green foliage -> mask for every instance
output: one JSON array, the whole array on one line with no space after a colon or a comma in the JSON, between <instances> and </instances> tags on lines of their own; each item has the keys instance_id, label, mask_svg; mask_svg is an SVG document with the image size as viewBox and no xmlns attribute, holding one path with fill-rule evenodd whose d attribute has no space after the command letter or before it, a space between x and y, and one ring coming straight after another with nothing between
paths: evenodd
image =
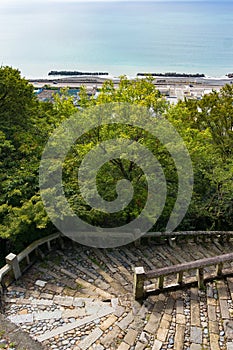
<instances>
[{"instance_id":1,"label":"green foliage","mask_svg":"<svg viewBox=\"0 0 233 350\"><path fill-rule=\"evenodd\" d=\"M205 96L199 101L191 100L179 103L175 106L170 106L154 86L151 78L130 80L123 76L117 89L112 81L105 82L96 98L90 97L84 86L80 90L79 110L73 103L73 98L69 96L67 90L63 90L61 94L54 94L54 103L38 101L33 92L33 86L20 76L19 71L9 67L0 67L0 234L1 252L2 256L10 250L17 252L32 241L55 230L46 213L41 199L38 183L38 170L43 149L49 137L61 123L75 113L77 118L84 118L88 107L97 106L114 102L125 102L146 107L154 117L166 117L175 127L182 137L189 151L193 163L195 184L192 201L188 212L179 228L188 230L207 229L227 230L232 228L233 207L232 203L233 193L233 162L232 158L233 142L233 86L226 85L220 92L214 92ZM93 209L85 202L80 194L77 178L77 171L84 156L95 146L106 140L117 137L134 140L150 149L162 165L165 174L168 190L166 204L160 219L154 229L163 231L176 201L178 180L174 162L165 147L144 130L125 125L111 124L90 131L80 139L71 149L65 160L63 177L65 192L73 208L79 216L95 225L110 227L128 223L140 213L147 198L147 184L142 170L134 163L121 157L108 162L101 167L97 177L97 184L100 195L106 200L110 201L116 199L116 184L118 180L127 179L131 181L135 193L132 201L124 211L108 215Z\"/></svg>"}]
</instances>

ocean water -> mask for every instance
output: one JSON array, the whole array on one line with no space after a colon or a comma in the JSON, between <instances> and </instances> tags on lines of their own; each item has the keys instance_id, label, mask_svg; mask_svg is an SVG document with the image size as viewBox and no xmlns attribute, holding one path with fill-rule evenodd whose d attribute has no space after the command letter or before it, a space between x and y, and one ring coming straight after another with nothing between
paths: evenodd
<instances>
[{"instance_id":1,"label":"ocean water","mask_svg":"<svg viewBox=\"0 0 233 350\"><path fill-rule=\"evenodd\" d=\"M157 1L107 1L95 2L43 0L7 0L0 0L0 64L19 68L25 77L44 77L51 70L107 71L114 76L125 74L132 76L139 72L162 72L171 71L193 73L197 72L219 77L233 72L233 1Z\"/></svg>"}]
</instances>

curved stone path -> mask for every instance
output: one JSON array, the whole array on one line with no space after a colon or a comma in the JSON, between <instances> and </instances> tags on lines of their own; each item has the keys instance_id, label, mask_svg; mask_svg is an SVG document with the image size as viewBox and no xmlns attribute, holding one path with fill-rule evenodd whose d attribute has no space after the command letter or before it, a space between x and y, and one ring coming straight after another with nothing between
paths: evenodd
<instances>
[{"instance_id":1,"label":"curved stone path","mask_svg":"<svg viewBox=\"0 0 233 350\"><path fill-rule=\"evenodd\" d=\"M190 241L171 248L167 245L157 245L153 244L136 247L132 245L115 249L100 250L73 244L62 251L58 250L51 253L44 261L36 262L19 281L10 286L4 296L5 314L10 320L29 333L31 337L42 343L48 350L141 350L145 349L160 350L172 349L177 350L233 350L233 278L229 277L218 281L214 281L206 285L206 290L200 291L195 287L172 291L164 291L157 295L148 296L141 305L132 298L133 270L134 266L142 266L147 270L198 259L232 252L233 241L220 245L217 241L198 244ZM186 275L187 281L190 276ZM173 281L170 277L169 283Z\"/></svg>"}]
</instances>

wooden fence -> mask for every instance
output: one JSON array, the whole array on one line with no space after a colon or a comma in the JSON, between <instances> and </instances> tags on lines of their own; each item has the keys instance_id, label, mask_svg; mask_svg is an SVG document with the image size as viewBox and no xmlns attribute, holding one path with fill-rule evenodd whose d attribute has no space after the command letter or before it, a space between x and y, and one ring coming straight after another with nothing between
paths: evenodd
<instances>
[{"instance_id":1,"label":"wooden fence","mask_svg":"<svg viewBox=\"0 0 233 350\"><path fill-rule=\"evenodd\" d=\"M148 289L144 286L145 282L153 279L157 279L157 286L155 286L155 289L162 290L164 287L164 280L167 276L172 275L177 275L176 284L177 286L181 286L184 282L183 277L184 273L193 270L197 271L196 275L196 279L199 288L204 288L204 268L211 266L216 266L216 270L212 273L211 278L219 277L223 275L223 264L226 263L233 262L233 253L231 253L209 258L206 258L190 262L179 264L145 272L143 267L136 267L134 274L134 287L133 291L135 300L145 298ZM172 286L175 287L174 283ZM233 273L233 268L231 272ZM207 277L210 278L210 276Z\"/></svg>"}]
</instances>

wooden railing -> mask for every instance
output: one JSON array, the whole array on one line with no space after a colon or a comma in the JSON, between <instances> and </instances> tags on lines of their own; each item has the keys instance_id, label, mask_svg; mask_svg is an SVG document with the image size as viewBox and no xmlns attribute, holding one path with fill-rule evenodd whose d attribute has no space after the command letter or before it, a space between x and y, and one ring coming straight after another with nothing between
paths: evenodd
<instances>
[{"instance_id":1,"label":"wooden railing","mask_svg":"<svg viewBox=\"0 0 233 350\"><path fill-rule=\"evenodd\" d=\"M47 247L48 252L49 251L51 250L51 242L59 240L61 245L62 243L61 233L56 233L51 235L50 236L44 237L36 241L31 244L25 249L17 255L16 255L12 253L8 254L5 259L7 264L0 269L0 285L3 289L5 286L5 281L6 277L12 275L15 280L16 278L16 280L21 277L22 273L25 268L25 266L23 270L19 263L26 261L25 262L26 269L31 263L31 259L29 255L35 252L36 255L41 255L43 258L44 254L43 251L39 248L44 245L48 246Z\"/></svg>"},{"instance_id":2,"label":"wooden railing","mask_svg":"<svg viewBox=\"0 0 233 350\"><path fill-rule=\"evenodd\" d=\"M205 242L207 239L212 240L218 239L220 243L224 241L229 241L230 238L233 237L233 231L177 231L175 232L148 232L135 242L136 246L138 243L139 245L142 238L150 239L155 238L167 241L172 248L176 242L177 243L180 241L188 240L192 239L197 242Z\"/></svg>"},{"instance_id":3,"label":"wooden railing","mask_svg":"<svg viewBox=\"0 0 233 350\"><path fill-rule=\"evenodd\" d=\"M145 281L153 279L157 279L157 289L162 290L164 287L164 280L167 276L177 274L177 286L182 285L184 281L183 280L183 276L185 272L192 270L197 270L196 280L199 288L204 288L204 268L211 266L216 266L216 270L214 274L213 272L211 278L222 276L223 272L223 264L228 262L228 263L233 261L233 253L229 253L231 254L227 254L216 256L217 257L206 258L194 261L171 266L167 267L161 268L147 272L145 272L143 267L136 267L134 274L134 296L136 300L144 298L146 294L146 289L144 285ZM172 286L175 287L174 283ZM232 271L233 274L233 268Z\"/></svg>"},{"instance_id":4,"label":"wooden railing","mask_svg":"<svg viewBox=\"0 0 233 350\"><path fill-rule=\"evenodd\" d=\"M150 278L158 278L158 284L159 288L163 288L163 281L165 276L176 273L178 274L178 284L181 284L183 280L183 273L188 270L197 269L198 271L198 282L200 287L203 280L201 276L203 271L203 268L210 265L217 265L217 275L220 275L222 270L222 264L225 262L233 261L233 254L228 254L226 255L219 256L212 258L199 260L195 262L167 267L146 273L145 272L142 266L135 269L134 282L134 294L137 299L142 297L145 293L144 288L144 281ZM48 251L51 251L51 242L59 240L61 246L63 247L62 234L57 233L52 235L42 238L34 242L17 255L11 253L7 255L6 260L7 264L0 269L0 287L4 288L6 283L5 284L6 277L11 277L12 280L20 278L24 270L31 265L31 254L43 256L44 258L44 254L40 247L46 245ZM220 241L229 240L233 235L233 231L228 231L224 232L220 231L185 231L180 232L173 232L169 233L157 232L147 232L142 238L150 239L154 237L160 238L163 240L167 240L172 247L180 239L184 240L193 239L196 241L209 239L213 240L217 238ZM137 244L141 243L139 238ZM197 265L199 262L201 265Z\"/></svg>"}]
</instances>

